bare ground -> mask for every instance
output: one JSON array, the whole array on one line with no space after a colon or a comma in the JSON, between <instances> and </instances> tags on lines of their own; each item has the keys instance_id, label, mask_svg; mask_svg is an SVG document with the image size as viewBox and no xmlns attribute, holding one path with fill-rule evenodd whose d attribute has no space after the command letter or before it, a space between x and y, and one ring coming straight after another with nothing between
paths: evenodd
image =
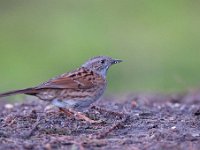
<instances>
[{"instance_id":1,"label":"bare ground","mask_svg":"<svg viewBox=\"0 0 200 150\"><path fill-rule=\"evenodd\" d=\"M101 123L92 124L69 117L55 109L49 109L46 104L39 100L31 101L10 105L3 103L0 106L0 149L38 149L36 150L44 149L48 150L55 149L63 149L80 150L89 149L94 150L105 149L114 150L118 149L123 150L162 150L175 150L179 149L188 150L200 150L200 91L187 92L189 93L168 95L156 94L133 94L128 96L121 101L115 98L111 98L103 99L97 104L84 111L86 115L95 120L101 120Z\"/></svg>"}]
</instances>

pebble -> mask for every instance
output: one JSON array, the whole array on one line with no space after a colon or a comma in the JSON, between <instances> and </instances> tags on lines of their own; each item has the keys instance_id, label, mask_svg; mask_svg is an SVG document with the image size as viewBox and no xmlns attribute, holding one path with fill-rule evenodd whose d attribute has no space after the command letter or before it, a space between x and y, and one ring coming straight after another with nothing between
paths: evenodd
<instances>
[{"instance_id":1,"label":"pebble","mask_svg":"<svg viewBox=\"0 0 200 150\"><path fill-rule=\"evenodd\" d=\"M176 126L171 127L172 130L175 130L176 128Z\"/></svg>"},{"instance_id":2,"label":"pebble","mask_svg":"<svg viewBox=\"0 0 200 150\"><path fill-rule=\"evenodd\" d=\"M192 133L192 136L195 137L199 137L200 135L199 133Z\"/></svg>"},{"instance_id":3,"label":"pebble","mask_svg":"<svg viewBox=\"0 0 200 150\"><path fill-rule=\"evenodd\" d=\"M3 106L7 109L12 109L14 106L11 104L6 104Z\"/></svg>"}]
</instances>

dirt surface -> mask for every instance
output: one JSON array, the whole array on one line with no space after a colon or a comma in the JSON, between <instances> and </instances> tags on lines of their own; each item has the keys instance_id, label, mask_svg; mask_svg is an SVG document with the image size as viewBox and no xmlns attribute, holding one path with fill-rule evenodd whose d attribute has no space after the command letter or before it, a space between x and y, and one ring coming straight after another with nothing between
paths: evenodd
<instances>
[{"instance_id":1,"label":"dirt surface","mask_svg":"<svg viewBox=\"0 0 200 150\"><path fill-rule=\"evenodd\" d=\"M158 94L133 94L119 100L119 98L112 98L103 99L97 104L84 111L86 115L94 120L101 120L101 122L93 124L67 117L64 113L60 112L54 107L50 107L40 100L29 101L19 104L5 104L5 99L1 101L0 110L0 149L38 149L36 150L44 149L48 150L55 149L61 149L82 150L86 149L97 150L102 149L117 150L115 149L126 150L130 149L133 150L175 150L179 149L188 150L200 150L200 91L194 91L183 94L164 95Z\"/></svg>"}]
</instances>

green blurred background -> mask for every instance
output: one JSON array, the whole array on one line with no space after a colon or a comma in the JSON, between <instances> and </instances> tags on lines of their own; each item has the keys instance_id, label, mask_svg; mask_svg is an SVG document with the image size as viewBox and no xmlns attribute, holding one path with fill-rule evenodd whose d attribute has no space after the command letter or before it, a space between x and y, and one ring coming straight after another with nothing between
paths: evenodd
<instances>
[{"instance_id":1,"label":"green blurred background","mask_svg":"<svg viewBox=\"0 0 200 150\"><path fill-rule=\"evenodd\" d=\"M138 91L161 91L168 92L185 90L192 87L198 87L200 83L200 1L190 0L170 0L166 1L156 0L57 0L0 0L0 91L2 92L7 90L18 89L37 85L50 78L80 66L85 61L89 58L98 55L105 55L125 60L124 62L111 68L108 73L109 87L107 93L120 93Z\"/></svg>"}]
</instances>

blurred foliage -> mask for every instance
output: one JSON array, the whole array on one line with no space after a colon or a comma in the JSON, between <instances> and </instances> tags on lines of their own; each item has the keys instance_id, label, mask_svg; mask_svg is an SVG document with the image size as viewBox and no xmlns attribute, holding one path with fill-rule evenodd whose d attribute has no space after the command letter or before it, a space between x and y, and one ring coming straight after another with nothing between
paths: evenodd
<instances>
[{"instance_id":1,"label":"blurred foliage","mask_svg":"<svg viewBox=\"0 0 200 150\"><path fill-rule=\"evenodd\" d=\"M72 70L80 65L92 56L101 55L106 55L125 60L124 62L111 68L108 74L109 88L108 92L124 92L148 90L155 91L167 91L182 90L191 87L199 86L200 80L200 32L199 28L200 24L200 1L188 0L170 0L166 1L154 0L150 1L146 0L64 0L0 0L0 70L0 91L23 88L36 85L56 75Z\"/></svg>"}]
</instances>

